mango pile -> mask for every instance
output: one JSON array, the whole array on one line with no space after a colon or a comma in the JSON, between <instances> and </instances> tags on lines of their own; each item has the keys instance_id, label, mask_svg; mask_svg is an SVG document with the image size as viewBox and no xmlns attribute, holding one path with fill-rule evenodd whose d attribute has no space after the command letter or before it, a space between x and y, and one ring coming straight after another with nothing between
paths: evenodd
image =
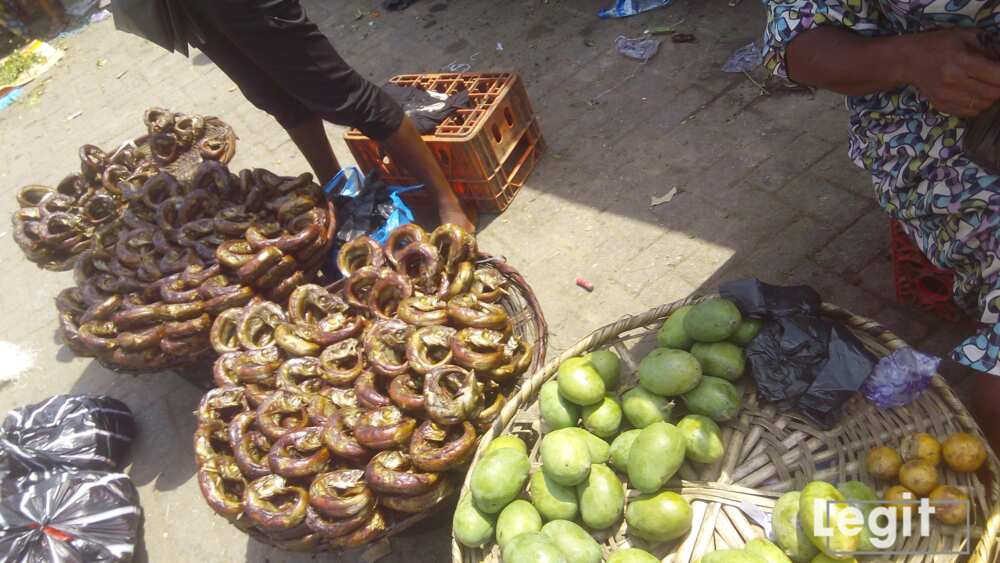
<instances>
[{"instance_id":1,"label":"mango pile","mask_svg":"<svg viewBox=\"0 0 1000 563\"><path fill-rule=\"evenodd\" d=\"M712 299L676 310L657 331L658 346L639 363L636 386L623 389L620 357L608 350L599 350L563 361L555 378L541 386L538 402L544 435L538 448L541 467L533 472L526 444L516 436L503 435L489 445L470 476L470 493L460 502L454 517L453 528L455 539L467 547L483 547L494 541L500 546L504 563L550 562L601 563L605 556L594 534L617 531L624 517L629 536L655 545L684 537L692 527L692 508L683 497L664 488L686 460L706 465L720 461L725 453L720 424L736 417L742 406L742 393L734 384L745 372L744 346L759 332L759 321L743 319L736 305L724 299ZM642 549L630 548L613 552L607 561L615 563L642 563L660 560ZM689 414L671 424L675 398L682 400ZM641 493L626 504L626 489Z\"/></svg>"}]
</instances>

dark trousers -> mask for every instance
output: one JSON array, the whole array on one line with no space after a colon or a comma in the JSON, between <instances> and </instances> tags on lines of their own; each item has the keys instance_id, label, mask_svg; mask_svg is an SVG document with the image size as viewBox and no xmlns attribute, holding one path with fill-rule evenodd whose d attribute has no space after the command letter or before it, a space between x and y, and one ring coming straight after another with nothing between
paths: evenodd
<instances>
[{"instance_id":1,"label":"dark trousers","mask_svg":"<svg viewBox=\"0 0 1000 563\"><path fill-rule=\"evenodd\" d=\"M237 84L247 99L257 107L271 114L287 130L317 117L340 125L356 127L369 137L378 140L386 138L398 129L404 116L402 109L394 100L351 68L339 55L331 43L308 18L298 0L182 0L202 37L190 40Z\"/></svg>"}]
</instances>

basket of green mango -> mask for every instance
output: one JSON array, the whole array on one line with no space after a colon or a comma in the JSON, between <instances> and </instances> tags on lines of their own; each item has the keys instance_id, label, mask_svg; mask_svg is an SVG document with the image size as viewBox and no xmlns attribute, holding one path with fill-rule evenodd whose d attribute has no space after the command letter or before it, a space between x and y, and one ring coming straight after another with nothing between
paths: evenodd
<instances>
[{"instance_id":1,"label":"basket of green mango","mask_svg":"<svg viewBox=\"0 0 1000 563\"><path fill-rule=\"evenodd\" d=\"M823 563L849 560L866 549L928 553L966 552L967 561L997 562L997 536L1000 531L1000 462L991 450L978 472L941 472L941 483L965 494L969 527L941 524L927 537L893 537L893 542L872 541L882 528L865 521L851 529L850 537L824 537L818 525L839 530L840 506L849 503L873 505L891 496L890 489L867 471L864 457L873 447L896 446L913 432L965 433L982 438L981 430L942 378L935 375L930 388L905 408L879 410L859 395L846 403L841 421L829 430L817 428L805 419L757 400L754 383L747 370L743 347L755 337L761 322L743 316L734 304L718 297L694 297L622 319L595 331L529 377L479 443L453 518L453 563ZM825 303L822 314L848 328L878 357L907 345L876 323ZM817 500L838 509L823 517L814 515ZM881 560L909 560L890 554Z\"/></svg>"}]
</instances>

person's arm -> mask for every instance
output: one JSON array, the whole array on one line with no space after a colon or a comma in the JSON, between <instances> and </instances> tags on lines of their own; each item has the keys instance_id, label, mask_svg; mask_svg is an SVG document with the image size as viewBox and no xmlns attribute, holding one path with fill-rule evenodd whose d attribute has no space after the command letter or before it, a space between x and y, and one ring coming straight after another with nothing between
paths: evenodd
<instances>
[{"instance_id":1,"label":"person's arm","mask_svg":"<svg viewBox=\"0 0 1000 563\"><path fill-rule=\"evenodd\" d=\"M980 47L975 30L951 29L897 36L869 38L843 28L828 26L804 31L787 44L785 53L788 77L798 83L850 95L864 95L912 84L938 111L963 117L975 116L1000 98L1000 63L987 57Z\"/></svg>"}]
</instances>

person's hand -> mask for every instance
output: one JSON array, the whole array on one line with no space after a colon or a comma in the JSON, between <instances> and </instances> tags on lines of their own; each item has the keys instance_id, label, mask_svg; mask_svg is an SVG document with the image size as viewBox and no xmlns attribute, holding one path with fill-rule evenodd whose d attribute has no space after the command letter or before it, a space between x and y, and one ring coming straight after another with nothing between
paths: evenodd
<instances>
[{"instance_id":1,"label":"person's hand","mask_svg":"<svg viewBox=\"0 0 1000 563\"><path fill-rule=\"evenodd\" d=\"M908 59L905 81L913 85L940 112L961 117L973 117L988 108L1000 98L1000 61L989 58L977 39L977 29L947 29L906 36L909 48L900 54Z\"/></svg>"}]
</instances>

